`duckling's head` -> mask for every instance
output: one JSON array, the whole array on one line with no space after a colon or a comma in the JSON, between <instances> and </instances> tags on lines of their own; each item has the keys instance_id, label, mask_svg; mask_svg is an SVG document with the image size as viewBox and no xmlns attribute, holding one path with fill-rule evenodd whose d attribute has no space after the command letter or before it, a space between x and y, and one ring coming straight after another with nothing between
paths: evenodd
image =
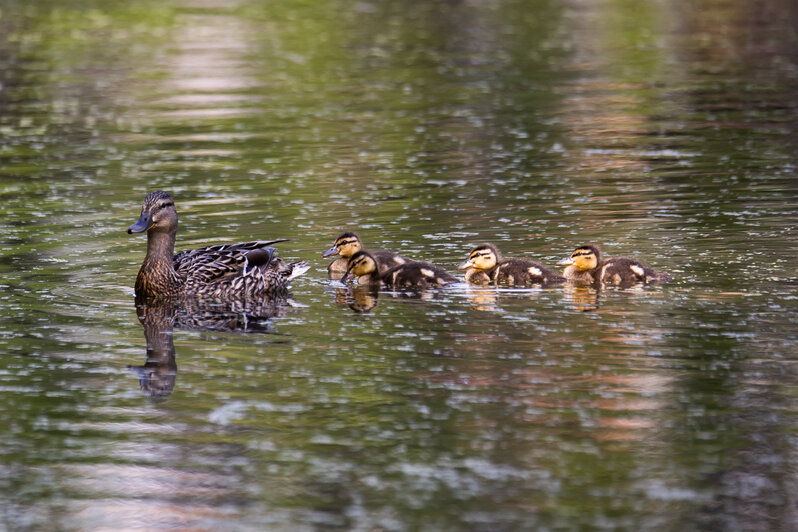
<instances>
[{"instance_id":1,"label":"duckling's head","mask_svg":"<svg viewBox=\"0 0 798 532\"><path fill-rule=\"evenodd\" d=\"M474 268L478 270L489 270L496 266L499 256L497 249L492 244L481 244L472 249L467 260L460 264L457 268L459 270Z\"/></svg>"},{"instance_id":2,"label":"duckling's head","mask_svg":"<svg viewBox=\"0 0 798 532\"><path fill-rule=\"evenodd\" d=\"M178 218L173 198L170 194L162 191L155 191L148 194L143 201L142 205L141 214L137 222L130 226L127 231L130 235L132 233L151 232L174 232L177 228Z\"/></svg>"},{"instance_id":3,"label":"duckling's head","mask_svg":"<svg viewBox=\"0 0 798 532\"><path fill-rule=\"evenodd\" d=\"M336 239L334 245L322 254L323 257L326 257L338 254L345 258L351 257L362 249L362 244L357 234L353 232L345 232Z\"/></svg>"},{"instance_id":4,"label":"duckling's head","mask_svg":"<svg viewBox=\"0 0 798 532\"><path fill-rule=\"evenodd\" d=\"M365 251L360 251L349 257L347 271L341 279L342 282L349 282L352 278L357 277L373 275L378 269L377 261L371 254Z\"/></svg>"},{"instance_id":5,"label":"duckling's head","mask_svg":"<svg viewBox=\"0 0 798 532\"><path fill-rule=\"evenodd\" d=\"M594 269L600 264L600 251L596 246L590 245L585 245L577 248L573 251L569 258L563 260L558 262L558 265L569 266L573 265L577 271L586 271Z\"/></svg>"}]
</instances>

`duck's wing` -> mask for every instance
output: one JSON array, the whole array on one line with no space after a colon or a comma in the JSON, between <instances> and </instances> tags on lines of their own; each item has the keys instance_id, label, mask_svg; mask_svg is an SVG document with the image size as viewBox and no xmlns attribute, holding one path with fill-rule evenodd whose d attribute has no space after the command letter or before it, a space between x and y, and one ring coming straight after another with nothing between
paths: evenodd
<instances>
[{"instance_id":1,"label":"duck's wing","mask_svg":"<svg viewBox=\"0 0 798 532\"><path fill-rule=\"evenodd\" d=\"M220 271L226 271L231 267L239 268L246 262L245 257L254 251L261 250L273 244L288 241L288 238L269 241L256 241L232 244L213 245L191 250L183 251L173 256L173 264L176 271L183 277L188 277L193 272L199 269L212 268L220 268ZM216 261L220 264L213 265Z\"/></svg>"},{"instance_id":2,"label":"duck's wing","mask_svg":"<svg viewBox=\"0 0 798 532\"><path fill-rule=\"evenodd\" d=\"M254 275L256 270L260 273L268 267L274 258L275 249L267 246L276 241L258 241L238 244L210 246L182 253L174 257L175 268L179 274L185 278L187 286L196 283L206 285L236 278Z\"/></svg>"}]
</instances>

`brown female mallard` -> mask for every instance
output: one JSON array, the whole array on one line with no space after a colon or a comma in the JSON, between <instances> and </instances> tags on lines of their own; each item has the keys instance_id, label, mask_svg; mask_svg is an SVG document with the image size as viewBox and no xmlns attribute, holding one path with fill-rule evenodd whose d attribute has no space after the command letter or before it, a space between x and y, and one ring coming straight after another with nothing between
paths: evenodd
<instances>
[{"instance_id":1,"label":"brown female mallard","mask_svg":"<svg viewBox=\"0 0 798 532\"><path fill-rule=\"evenodd\" d=\"M147 232L147 252L136 279L135 288L137 297L170 297L188 295L222 299L235 299L273 295L285 291L290 280L310 269L305 262L286 263L274 255L276 250L271 245L286 239L215 245L174 254L178 218L172 195L162 191L156 191L148 194L144 199L139 220L128 228L128 233Z\"/></svg>"}]
</instances>

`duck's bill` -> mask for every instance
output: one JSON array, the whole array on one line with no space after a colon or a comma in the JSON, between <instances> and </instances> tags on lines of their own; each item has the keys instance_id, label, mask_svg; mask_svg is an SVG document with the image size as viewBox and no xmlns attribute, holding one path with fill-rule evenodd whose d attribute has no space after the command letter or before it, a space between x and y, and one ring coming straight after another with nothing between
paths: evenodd
<instances>
[{"instance_id":1,"label":"duck's bill","mask_svg":"<svg viewBox=\"0 0 798 532\"><path fill-rule=\"evenodd\" d=\"M573 265L574 263L572 259L573 258L568 257L568 258L562 260L556 263L558 265L562 266L566 266Z\"/></svg>"},{"instance_id":2,"label":"duck's bill","mask_svg":"<svg viewBox=\"0 0 798 532\"><path fill-rule=\"evenodd\" d=\"M338 247L334 246L323 252L322 257L327 257L338 254Z\"/></svg>"},{"instance_id":3,"label":"duck's bill","mask_svg":"<svg viewBox=\"0 0 798 532\"><path fill-rule=\"evenodd\" d=\"M128 234L137 233L141 233L147 231L150 227L152 222L152 218L150 213L142 213L140 217L137 222L136 222L127 229Z\"/></svg>"},{"instance_id":4,"label":"duck's bill","mask_svg":"<svg viewBox=\"0 0 798 532\"><path fill-rule=\"evenodd\" d=\"M464 270L473 267L473 262L472 264L471 260L467 260L462 263L455 269L460 270Z\"/></svg>"}]
</instances>

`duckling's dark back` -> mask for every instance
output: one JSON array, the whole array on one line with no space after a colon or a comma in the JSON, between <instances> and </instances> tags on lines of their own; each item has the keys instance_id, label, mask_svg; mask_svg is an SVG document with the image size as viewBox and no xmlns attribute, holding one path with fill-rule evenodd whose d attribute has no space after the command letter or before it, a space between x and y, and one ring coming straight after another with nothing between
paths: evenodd
<instances>
[{"instance_id":1,"label":"duckling's dark back","mask_svg":"<svg viewBox=\"0 0 798 532\"><path fill-rule=\"evenodd\" d=\"M505 284L513 286L521 286L539 284L547 284L564 282L565 278L558 273L535 261L529 259L517 258L507 258L499 261L493 272L493 280L498 284Z\"/></svg>"},{"instance_id":2,"label":"duckling's dark back","mask_svg":"<svg viewBox=\"0 0 798 532\"><path fill-rule=\"evenodd\" d=\"M372 256L376 259L380 273L382 274L395 267L396 267L411 261L408 258L396 253L388 251L371 251Z\"/></svg>"},{"instance_id":3,"label":"duckling's dark back","mask_svg":"<svg viewBox=\"0 0 798 532\"><path fill-rule=\"evenodd\" d=\"M429 288L437 286L442 286L453 283L458 282L456 278L441 268L430 263L419 261L410 261L395 267L382 274L382 280L386 285L398 288Z\"/></svg>"},{"instance_id":4,"label":"duckling's dark back","mask_svg":"<svg viewBox=\"0 0 798 532\"><path fill-rule=\"evenodd\" d=\"M666 282L673 280L673 277L665 273L656 271L638 260L630 257L618 257L607 259L602 265L598 277L599 281L606 284L612 284L622 286L628 286L640 283L648 284Z\"/></svg>"}]
</instances>

